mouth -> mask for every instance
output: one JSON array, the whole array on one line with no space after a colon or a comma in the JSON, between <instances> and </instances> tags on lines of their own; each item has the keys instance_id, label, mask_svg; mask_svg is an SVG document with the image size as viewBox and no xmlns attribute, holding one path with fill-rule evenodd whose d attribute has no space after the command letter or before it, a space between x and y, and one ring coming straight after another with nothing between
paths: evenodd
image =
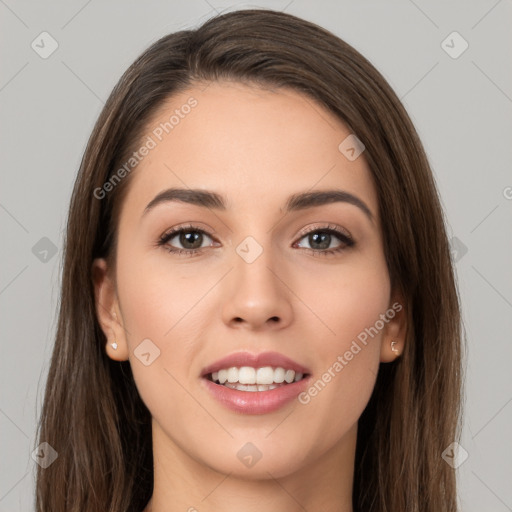
<instances>
[{"instance_id":1,"label":"mouth","mask_svg":"<svg viewBox=\"0 0 512 512\"><path fill-rule=\"evenodd\" d=\"M248 366L242 367L235 367L223 368L217 371L206 374L205 378L215 384L239 391L256 392L265 392L297 382L309 377L308 373L299 372L289 368L267 366L256 368Z\"/></svg>"},{"instance_id":2,"label":"mouth","mask_svg":"<svg viewBox=\"0 0 512 512\"><path fill-rule=\"evenodd\" d=\"M300 392L306 388L311 377L311 373L308 368L279 353L271 352L256 354L245 352L239 352L224 358L204 368L200 375L208 394L222 405L235 412L245 414L265 414L275 411L294 400Z\"/></svg>"}]
</instances>

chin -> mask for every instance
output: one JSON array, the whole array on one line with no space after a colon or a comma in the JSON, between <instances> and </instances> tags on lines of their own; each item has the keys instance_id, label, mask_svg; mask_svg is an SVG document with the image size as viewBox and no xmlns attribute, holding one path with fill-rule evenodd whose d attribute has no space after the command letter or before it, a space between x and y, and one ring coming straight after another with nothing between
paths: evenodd
<instances>
[{"instance_id":1,"label":"chin","mask_svg":"<svg viewBox=\"0 0 512 512\"><path fill-rule=\"evenodd\" d=\"M258 434L244 435L218 444L218 450L213 453L209 450L208 457L203 453L201 459L203 464L220 473L247 480L266 480L273 477L278 478L285 477L301 469L306 457L304 453L304 440L303 435L295 440L295 436L288 436L284 430L279 437L274 433L268 434L273 430L267 428ZM274 439L269 439L275 435Z\"/></svg>"}]
</instances>

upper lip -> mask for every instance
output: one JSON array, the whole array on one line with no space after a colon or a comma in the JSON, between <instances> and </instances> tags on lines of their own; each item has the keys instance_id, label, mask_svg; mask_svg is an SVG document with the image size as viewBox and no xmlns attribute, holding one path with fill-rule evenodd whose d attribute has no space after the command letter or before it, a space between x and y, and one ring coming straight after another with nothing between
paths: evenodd
<instances>
[{"instance_id":1,"label":"upper lip","mask_svg":"<svg viewBox=\"0 0 512 512\"><path fill-rule=\"evenodd\" d=\"M240 367L247 366L255 368L259 368L268 366L275 367L281 367L285 369L290 369L305 374L310 374L309 370L305 367L282 354L275 352L264 352L256 354L248 352L237 352L218 360L204 368L201 373L201 376L204 377L211 373L232 367Z\"/></svg>"}]
</instances>

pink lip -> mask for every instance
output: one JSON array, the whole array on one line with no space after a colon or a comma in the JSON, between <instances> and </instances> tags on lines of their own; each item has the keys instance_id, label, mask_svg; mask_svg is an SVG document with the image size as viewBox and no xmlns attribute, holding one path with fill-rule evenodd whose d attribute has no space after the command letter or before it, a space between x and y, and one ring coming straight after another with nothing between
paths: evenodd
<instances>
[{"instance_id":1,"label":"pink lip","mask_svg":"<svg viewBox=\"0 0 512 512\"><path fill-rule=\"evenodd\" d=\"M298 381L290 384L286 384L274 389L266 391L241 391L229 388L211 381L206 378L201 379L202 383L207 389L210 394L223 405L232 410L239 413L250 414L265 414L275 411L293 400L309 386L310 376Z\"/></svg>"},{"instance_id":2,"label":"pink lip","mask_svg":"<svg viewBox=\"0 0 512 512\"><path fill-rule=\"evenodd\" d=\"M221 359L213 363L202 370L201 376L204 377L213 372L219 371L221 369L226 369L230 367L237 367L248 366L258 368L268 366L277 367L281 367L285 369L290 369L305 374L310 372L309 370L298 363L279 353L275 352L265 352L257 354L252 354L248 352L238 352Z\"/></svg>"},{"instance_id":3,"label":"pink lip","mask_svg":"<svg viewBox=\"0 0 512 512\"><path fill-rule=\"evenodd\" d=\"M210 394L224 406L238 413L251 414L264 414L272 412L292 401L300 393L306 389L311 378L309 370L305 367L285 356L276 352L266 352L258 354L252 354L248 352L238 352L217 361L203 369L201 373L202 383ZM209 374L224 368L250 366L256 368L268 366L290 369L308 375L299 381L283 385L269 391L238 391L216 383L207 378Z\"/></svg>"}]
</instances>

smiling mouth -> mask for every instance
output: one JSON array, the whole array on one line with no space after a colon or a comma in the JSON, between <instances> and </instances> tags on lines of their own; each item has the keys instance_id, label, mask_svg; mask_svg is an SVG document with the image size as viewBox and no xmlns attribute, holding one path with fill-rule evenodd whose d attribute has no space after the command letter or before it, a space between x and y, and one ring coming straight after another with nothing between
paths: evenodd
<instances>
[{"instance_id":1,"label":"smiling mouth","mask_svg":"<svg viewBox=\"0 0 512 512\"><path fill-rule=\"evenodd\" d=\"M280 367L272 367L268 366L259 368L246 367L231 367L207 374L204 378L220 386L227 387L233 390L254 392L269 391L281 387L287 386L309 377L307 373L296 372L293 370Z\"/></svg>"}]
</instances>

